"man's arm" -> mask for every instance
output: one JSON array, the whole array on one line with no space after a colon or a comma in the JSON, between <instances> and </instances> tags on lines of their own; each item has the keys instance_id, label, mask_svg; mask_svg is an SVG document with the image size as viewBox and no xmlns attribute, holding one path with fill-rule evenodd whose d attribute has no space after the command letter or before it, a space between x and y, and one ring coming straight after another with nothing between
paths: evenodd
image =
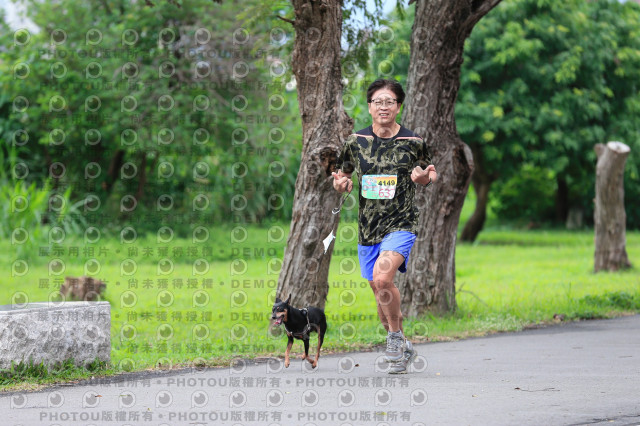
<instances>
[{"instance_id":1,"label":"man's arm","mask_svg":"<svg viewBox=\"0 0 640 426\"><path fill-rule=\"evenodd\" d=\"M420 161L412 171L411 176L412 181L421 185L427 186L431 183L436 181L438 177L435 167L432 162L432 157L429 149L425 141L421 139L418 155ZM423 169L426 164L427 167Z\"/></svg>"},{"instance_id":2,"label":"man's arm","mask_svg":"<svg viewBox=\"0 0 640 426\"><path fill-rule=\"evenodd\" d=\"M331 174L334 178L333 186L338 192L343 193L347 191L351 192L353 185L351 178L354 169L352 161L351 144L355 142L357 137L355 134L351 134L347 139L337 160L336 166L341 168ZM344 172L343 169L350 170L349 173Z\"/></svg>"},{"instance_id":3,"label":"man's arm","mask_svg":"<svg viewBox=\"0 0 640 426\"><path fill-rule=\"evenodd\" d=\"M430 164L426 169L423 169L419 166L415 167L411 174L411 178L413 182L423 185L427 185L432 182L436 181L438 176L434 165Z\"/></svg>"},{"instance_id":4,"label":"man's arm","mask_svg":"<svg viewBox=\"0 0 640 426\"><path fill-rule=\"evenodd\" d=\"M333 185L336 190L341 193L347 192L351 192L353 187L353 183L351 179L351 173L345 173L341 170L338 170L338 172L333 172L332 175L334 179Z\"/></svg>"}]
</instances>

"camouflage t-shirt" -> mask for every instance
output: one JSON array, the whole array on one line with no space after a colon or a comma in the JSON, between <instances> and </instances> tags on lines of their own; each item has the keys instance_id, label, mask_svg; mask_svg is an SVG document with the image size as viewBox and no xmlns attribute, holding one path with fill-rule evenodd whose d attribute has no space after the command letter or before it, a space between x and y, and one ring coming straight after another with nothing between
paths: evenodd
<instances>
[{"instance_id":1,"label":"camouflage t-shirt","mask_svg":"<svg viewBox=\"0 0 640 426\"><path fill-rule=\"evenodd\" d=\"M346 141L336 166L346 173L357 173L361 189L359 196L359 245L373 245L381 242L387 234L397 231L408 231L417 234L419 213L414 201L416 183L411 180L411 172L418 165L424 168L431 163L431 156L424 140L403 126L394 137L387 139L380 138L373 133L372 125L349 136Z\"/></svg>"}]
</instances>

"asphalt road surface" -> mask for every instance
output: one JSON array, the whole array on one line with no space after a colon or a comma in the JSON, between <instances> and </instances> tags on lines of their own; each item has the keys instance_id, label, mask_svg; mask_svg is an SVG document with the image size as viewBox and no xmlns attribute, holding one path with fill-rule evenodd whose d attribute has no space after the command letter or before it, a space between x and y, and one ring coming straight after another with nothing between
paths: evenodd
<instances>
[{"instance_id":1,"label":"asphalt road surface","mask_svg":"<svg viewBox=\"0 0 640 426\"><path fill-rule=\"evenodd\" d=\"M0 395L0 425L356 425L368 424L383 425L640 425L640 315L610 320L587 321L455 342L422 344L417 346L420 355L409 374L394 377L386 373L387 365L380 362L382 352L362 352L320 357L318 369L313 370L306 361L294 359L286 370L281 359L259 362L238 361L228 368L133 374L56 387L37 392L7 393ZM302 344L296 340L294 351L301 352ZM283 353L287 341L283 338Z\"/></svg>"}]
</instances>

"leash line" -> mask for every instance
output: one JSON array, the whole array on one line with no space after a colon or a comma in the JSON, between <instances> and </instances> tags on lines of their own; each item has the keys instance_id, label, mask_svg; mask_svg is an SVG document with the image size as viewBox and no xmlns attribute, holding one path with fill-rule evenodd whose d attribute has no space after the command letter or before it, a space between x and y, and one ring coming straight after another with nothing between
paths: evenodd
<instances>
[{"instance_id":1,"label":"leash line","mask_svg":"<svg viewBox=\"0 0 640 426\"><path fill-rule=\"evenodd\" d=\"M324 247L324 251L323 256L327 251L332 242L336 237L334 233L334 229L333 226L330 233L323 241ZM332 215L338 214L341 210L344 203L351 193L351 189L345 196L343 196L337 208L332 209ZM317 274L314 286L313 295L314 300L317 292ZM338 225L336 224L336 230Z\"/></svg>"}]
</instances>

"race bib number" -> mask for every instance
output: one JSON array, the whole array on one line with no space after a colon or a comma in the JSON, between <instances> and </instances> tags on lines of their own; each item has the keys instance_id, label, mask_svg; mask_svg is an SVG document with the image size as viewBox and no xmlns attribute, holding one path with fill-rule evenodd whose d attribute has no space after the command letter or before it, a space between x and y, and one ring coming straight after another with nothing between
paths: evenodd
<instances>
[{"instance_id":1,"label":"race bib number","mask_svg":"<svg viewBox=\"0 0 640 426\"><path fill-rule=\"evenodd\" d=\"M369 199L393 199L395 194L397 182L397 175L363 175L361 191L363 197Z\"/></svg>"}]
</instances>

